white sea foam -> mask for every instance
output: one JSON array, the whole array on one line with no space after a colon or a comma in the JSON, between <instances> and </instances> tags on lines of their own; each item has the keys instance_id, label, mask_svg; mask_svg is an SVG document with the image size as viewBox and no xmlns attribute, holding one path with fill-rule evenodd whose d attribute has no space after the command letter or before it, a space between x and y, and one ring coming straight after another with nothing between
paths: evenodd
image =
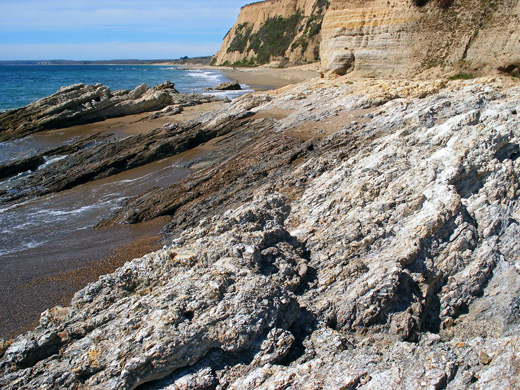
<instances>
[{"instance_id":1,"label":"white sea foam","mask_svg":"<svg viewBox=\"0 0 520 390\"><path fill-rule=\"evenodd\" d=\"M0 250L0 256L2 256L19 252L24 250L33 249L41 246L48 242L47 240L38 241L34 240L26 242L25 242L21 244L21 245L14 248Z\"/></svg>"},{"instance_id":2,"label":"white sea foam","mask_svg":"<svg viewBox=\"0 0 520 390\"><path fill-rule=\"evenodd\" d=\"M249 87L249 86L245 84L241 84L241 90L236 90L218 91L214 91L204 92L204 94L218 96L226 97L230 99L231 100L233 100L245 94L254 92L254 90Z\"/></svg>"},{"instance_id":3,"label":"white sea foam","mask_svg":"<svg viewBox=\"0 0 520 390\"><path fill-rule=\"evenodd\" d=\"M41 165L38 169L39 170L43 169L53 164L66 158L68 156L66 155L62 156L59 156L51 158L50 158L46 156L44 157L45 161L45 163Z\"/></svg>"},{"instance_id":4,"label":"white sea foam","mask_svg":"<svg viewBox=\"0 0 520 390\"><path fill-rule=\"evenodd\" d=\"M210 72L201 70L192 70L187 72L187 75L192 76L190 77L201 78L211 80L222 80L223 82L223 76L217 73Z\"/></svg>"},{"instance_id":5,"label":"white sea foam","mask_svg":"<svg viewBox=\"0 0 520 390\"><path fill-rule=\"evenodd\" d=\"M39 222L35 221L30 221L12 227L12 230L22 230L28 227L34 226L38 226L40 225Z\"/></svg>"},{"instance_id":6,"label":"white sea foam","mask_svg":"<svg viewBox=\"0 0 520 390\"><path fill-rule=\"evenodd\" d=\"M39 210L35 212L34 211L34 215L41 215L57 217L74 215L82 213L99 207L99 204L93 204L95 205L91 205L85 206L70 210L57 210L49 209Z\"/></svg>"},{"instance_id":7,"label":"white sea foam","mask_svg":"<svg viewBox=\"0 0 520 390\"><path fill-rule=\"evenodd\" d=\"M15 204L4 208L0 208L0 214L1 214L16 208L20 206L22 204Z\"/></svg>"}]
</instances>

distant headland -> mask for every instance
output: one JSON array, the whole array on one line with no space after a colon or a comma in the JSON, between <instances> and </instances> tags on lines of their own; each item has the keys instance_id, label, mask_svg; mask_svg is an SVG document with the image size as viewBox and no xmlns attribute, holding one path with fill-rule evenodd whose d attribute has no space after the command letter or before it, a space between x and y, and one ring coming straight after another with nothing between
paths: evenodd
<instances>
[{"instance_id":1,"label":"distant headland","mask_svg":"<svg viewBox=\"0 0 520 390\"><path fill-rule=\"evenodd\" d=\"M191 58L187 57L182 57L178 59L161 59L149 60L127 59L101 60L82 60L78 61L61 59L51 60L24 60L0 61L0 65L150 65L173 64L177 65L194 64L199 64L206 65L210 63L212 56L203 56L201 57L195 57Z\"/></svg>"}]
</instances>

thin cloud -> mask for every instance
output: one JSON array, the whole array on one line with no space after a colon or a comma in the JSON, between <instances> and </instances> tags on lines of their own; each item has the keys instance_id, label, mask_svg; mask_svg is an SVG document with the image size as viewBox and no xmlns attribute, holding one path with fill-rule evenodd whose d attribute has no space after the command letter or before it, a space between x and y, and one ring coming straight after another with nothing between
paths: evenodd
<instances>
[{"instance_id":1,"label":"thin cloud","mask_svg":"<svg viewBox=\"0 0 520 390\"><path fill-rule=\"evenodd\" d=\"M166 30L171 29L178 30L184 27L192 29L220 25L224 23L234 22L242 1L231 1L222 3L202 1L184 2L180 4L171 1L167 2L161 1L137 2L134 6L132 2L112 1L103 2L91 2L87 5L83 4L73 7L60 1L35 2L31 1L11 3L2 6L2 12L0 16L0 27L1 31L14 30L53 30L58 31L72 28L93 29L101 27L120 27L124 26L137 29L153 26Z\"/></svg>"},{"instance_id":2,"label":"thin cloud","mask_svg":"<svg viewBox=\"0 0 520 390\"><path fill-rule=\"evenodd\" d=\"M92 0L88 1L52 0L0 0L2 9L0 16L0 41L3 48L0 52L0 60L14 59L39 58L93 59L100 58L101 48L106 42L119 42L118 48L126 48L127 52L118 49L118 58L175 58L179 56L212 55L219 49L223 37L236 20L240 9L247 1L241 0L226 0L222 1L194 0L189 2L170 0L150 0L146 2L130 0ZM153 51L147 46L147 42L160 42L158 46L152 45L153 48L168 46L168 50L162 53ZM79 53L73 48L78 46L92 44L92 50ZM44 56L43 48L53 51ZM57 52L58 48L69 51ZM37 51L23 52L33 48Z\"/></svg>"},{"instance_id":3,"label":"thin cloud","mask_svg":"<svg viewBox=\"0 0 520 390\"><path fill-rule=\"evenodd\" d=\"M186 55L190 57L202 56L214 53L219 49L220 44L210 43L206 43L194 45L190 44L157 42L104 42L102 43L58 44L24 44L20 45L0 44L0 49L4 60L41 60L64 59L89 60L120 59L171 59Z\"/></svg>"}]
</instances>

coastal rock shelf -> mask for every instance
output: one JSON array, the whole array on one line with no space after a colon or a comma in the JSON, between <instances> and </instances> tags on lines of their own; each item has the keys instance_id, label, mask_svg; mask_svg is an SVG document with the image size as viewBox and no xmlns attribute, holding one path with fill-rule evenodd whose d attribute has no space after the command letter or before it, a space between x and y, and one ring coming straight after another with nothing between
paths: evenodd
<instances>
[{"instance_id":1,"label":"coastal rock shelf","mask_svg":"<svg viewBox=\"0 0 520 390\"><path fill-rule=\"evenodd\" d=\"M7 140L21 137L44 130L61 128L69 126L94 122L110 118L161 110L169 106L176 105L181 106L189 101L200 100L201 95L179 94L172 82L165 82L150 88L143 84L132 90L120 90L113 92L107 87L100 84L92 85L77 84L62 88L52 95L32 103L25 107L7 112L0 115L0 140Z\"/></svg>"},{"instance_id":2,"label":"coastal rock shelf","mask_svg":"<svg viewBox=\"0 0 520 390\"><path fill-rule=\"evenodd\" d=\"M217 142L218 149L193 162L194 174L174 186L152 190L128 202L120 212L104 224L143 221L161 215L171 215L165 248L131 262L75 294L70 306L53 308L42 314L39 328L8 342L0 342L0 388L130 389L360 389L494 389L519 387L520 309L520 145L519 111L520 87L512 81L487 78L463 82L360 81L356 83L321 81L239 98L220 110L199 117L198 132L231 126Z\"/></svg>"},{"instance_id":3,"label":"coastal rock shelf","mask_svg":"<svg viewBox=\"0 0 520 390\"><path fill-rule=\"evenodd\" d=\"M224 134L232 129L234 121L230 121L211 128L206 127L203 123L195 121L179 124L175 123L166 125L143 134L125 137L116 137L107 132L97 132L91 135L55 148L37 152L31 156L0 165L0 180L11 178L8 188L0 189L0 204L62 191L88 182L109 176L171 156L193 148L213 138ZM57 128L72 124L92 122L114 116L119 116L152 111L148 119L155 119L180 113L186 107L212 102L229 100L209 95L193 94L181 94L175 91L173 84L167 82L149 89L143 85L128 93L120 91L96 104L96 98L85 92L94 89L96 97L101 92L109 94L107 87L74 85L60 90L55 94L18 110L8 112L0 116L0 123L4 130L0 135L5 138L22 136L31 133L43 131L48 127ZM93 101L85 102L86 96Z\"/></svg>"}]
</instances>

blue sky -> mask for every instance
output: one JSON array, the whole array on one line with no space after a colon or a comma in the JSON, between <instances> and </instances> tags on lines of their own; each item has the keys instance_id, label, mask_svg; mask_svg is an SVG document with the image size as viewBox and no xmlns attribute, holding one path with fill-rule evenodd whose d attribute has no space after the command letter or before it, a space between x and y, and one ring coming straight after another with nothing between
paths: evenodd
<instances>
[{"instance_id":1,"label":"blue sky","mask_svg":"<svg viewBox=\"0 0 520 390\"><path fill-rule=\"evenodd\" d=\"M166 59L190 56L212 55L219 50L223 37L235 22L241 7L251 1L243 0L193 0L189 1L165 0L0 0L0 60L41 60L58 59L81 60L118 59Z\"/></svg>"}]
</instances>

